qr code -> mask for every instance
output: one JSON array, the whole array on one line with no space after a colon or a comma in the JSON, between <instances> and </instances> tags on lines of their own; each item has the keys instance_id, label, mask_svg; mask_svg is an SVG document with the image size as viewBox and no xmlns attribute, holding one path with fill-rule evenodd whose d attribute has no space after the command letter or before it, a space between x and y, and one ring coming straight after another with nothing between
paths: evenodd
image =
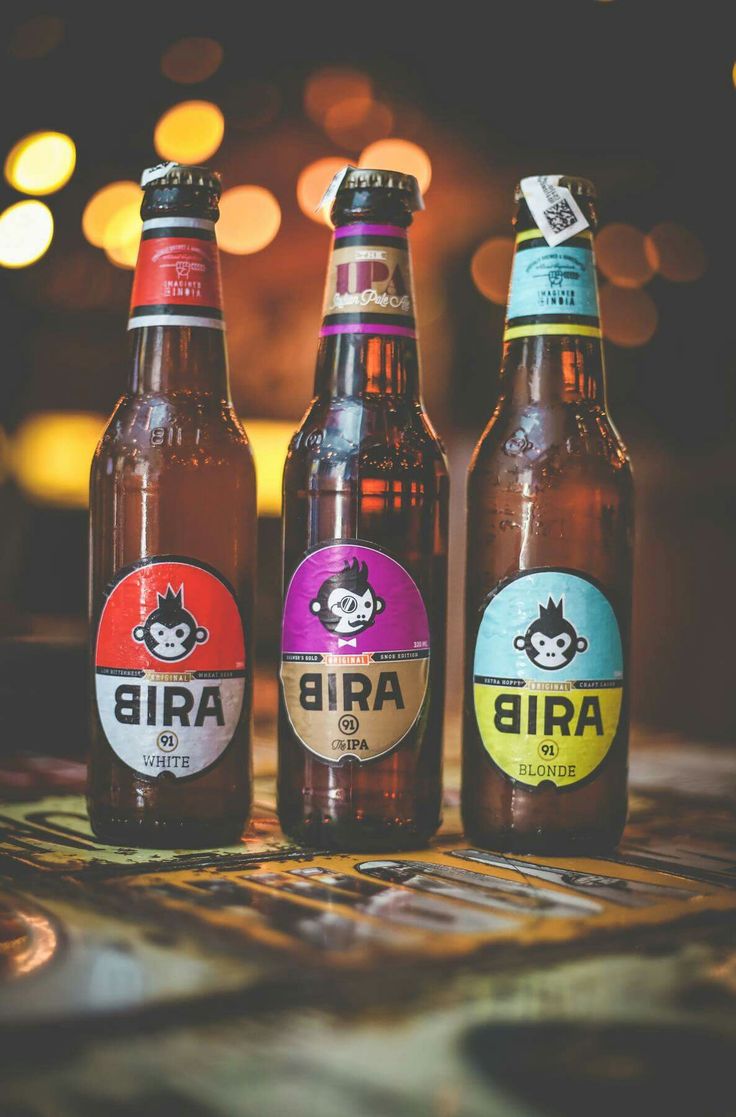
<instances>
[{"instance_id":1,"label":"qr code","mask_svg":"<svg viewBox=\"0 0 736 1117\"><path fill-rule=\"evenodd\" d=\"M554 233L559 233L576 224L577 217L567 200L563 198L548 208L544 210L544 217Z\"/></svg>"}]
</instances>

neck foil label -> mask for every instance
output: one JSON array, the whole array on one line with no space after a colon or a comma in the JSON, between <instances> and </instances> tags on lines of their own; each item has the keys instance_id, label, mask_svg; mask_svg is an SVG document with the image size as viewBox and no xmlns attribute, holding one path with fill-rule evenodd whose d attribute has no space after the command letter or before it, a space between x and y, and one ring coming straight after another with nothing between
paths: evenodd
<instances>
[{"instance_id":1,"label":"neck foil label","mask_svg":"<svg viewBox=\"0 0 736 1117\"><path fill-rule=\"evenodd\" d=\"M128 329L160 325L210 328L224 330L223 302L218 252L213 221L189 217L159 217L144 221L134 280Z\"/></svg>"},{"instance_id":2,"label":"neck foil label","mask_svg":"<svg viewBox=\"0 0 736 1117\"><path fill-rule=\"evenodd\" d=\"M602 338L592 235L587 230L558 246L550 247L538 229L523 231L517 235L509 293L504 341L510 341L520 337L550 334Z\"/></svg>"},{"instance_id":3,"label":"neck foil label","mask_svg":"<svg viewBox=\"0 0 736 1117\"><path fill-rule=\"evenodd\" d=\"M327 763L366 762L386 754L404 739L419 717L427 695L430 649L429 621L420 591L408 572L397 561L364 541L356 540L327 544L309 553L295 570L286 594L283 617L281 679L286 710L294 731L305 747Z\"/></svg>"},{"instance_id":4,"label":"neck foil label","mask_svg":"<svg viewBox=\"0 0 736 1117\"><path fill-rule=\"evenodd\" d=\"M320 336L345 333L416 337L415 306L407 233L406 229L391 225L355 224L335 229L333 248L328 270Z\"/></svg>"},{"instance_id":5,"label":"neck foil label","mask_svg":"<svg viewBox=\"0 0 736 1117\"><path fill-rule=\"evenodd\" d=\"M164 557L150 559L119 573L101 612L95 650L95 688L99 718L110 747L127 766L145 777L156 778L164 773L180 779L196 775L213 765L226 749L240 724L245 690L245 641L239 608L232 589L216 571L191 559Z\"/></svg>"},{"instance_id":6,"label":"neck foil label","mask_svg":"<svg viewBox=\"0 0 736 1117\"><path fill-rule=\"evenodd\" d=\"M481 739L493 763L512 780L529 788L552 784L562 790L592 778L604 761L616 737L622 709L624 679L622 642L614 610L601 589L583 574L547 569L522 573L506 581L493 592L484 610L476 641L473 670L475 712Z\"/></svg>"}]
</instances>

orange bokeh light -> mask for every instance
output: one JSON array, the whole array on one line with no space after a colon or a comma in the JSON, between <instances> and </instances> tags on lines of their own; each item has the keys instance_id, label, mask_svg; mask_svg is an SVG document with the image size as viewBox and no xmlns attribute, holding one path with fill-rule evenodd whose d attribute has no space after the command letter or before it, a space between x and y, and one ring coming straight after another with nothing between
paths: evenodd
<instances>
[{"instance_id":1,"label":"orange bokeh light","mask_svg":"<svg viewBox=\"0 0 736 1117\"><path fill-rule=\"evenodd\" d=\"M304 169L299 176L297 183L297 199L300 208L305 215L316 222L330 225L329 213L325 214L320 210L316 212L322 197L335 174L346 165L346 161L339 157L326 157L313 162Z\"/></svg>"},{"instance_id":2,"label":"orange bokeh light","mask_svg":"<svg viewBox=\"0 0 736 1117\"><path fill-rule=\"evenodd\" d=\"M213 75L222 63L223 55L223 48L217 41L206 37L186 37L175 42L166 49L161 60L161 67L163 74L171 80L181 84L194 84L204 81Z\"/></svg>"},{"instance_id":3,"label":"orange bokeh light","mask_svg":"<svg viewBox=\"0 0 736 1117\"><path fill-rule=\"evenodd\" d=\"M654 335L658 322L657 308L648 293L642 289L628 289L608 284L601 288L600 295L601 320L604 337L621 347L636 347L646 344Z\"/></svg>"},{"instance_id":4,"label":"orange bokeh light","mask_svg":"<svg viewBox=\"0 0 736 1117\"><path fill-rule=\"evenodd\" d=\"M651 258L647 253L644 234L633 226L619 223L606 225L598 234L595 243L597 263L602 273L615 285L626 288L639 288L651 279L655 271Z\"/></svg>"},{"instance_id":5,"label":"orange bokeh light","mask_svg":"<svg viewBox=\"0 0 736 1117\"><path fill-rule=\"evenodd\" d=\"M491 301L500 305L505 305L507 296L515 243L511 237L493 237L481 244L474 254L471 263L471 272L474 283L480 292Z\"/></svg>"},{"instance_id":6,"label":"orange bokeh light","mask_svg":"<svg viewBox=\"0 0 736 1117\"><path fill-rule=\"evenodd\" d=\"M389 135L393 126L393 113L389 107L366 96L346 98L330 106L324 118L324 130L333 142L352 151L359 151L367 145L381 138Z\"/></svg>"},{"instance_id":7,"label":"orange bokeh light","mask_svg":"<svg viewBox=\"0 0 736 1117\"><path fill-rule=\"evenodd\" d=\"M654 227L645 239L645 246L648 257L653 267L665 278L675 282L686 282L698 280L706 270L706 255L703 245L695 235L684 227L673 222L663 222Z\"/></svg>"},{"instance_id":8,"label":"orange bokeh light","mask_svg":"<svg viewBox=\"0 0 736 1117\"><path fill-rule=\"evenodd\" d=\"M363 167L391 170L413 175L417 179L421 192L425 193L429 187L432 175L431 159L425 150L413 142L396 138L379 140L365 148L360 156L359 165Z\"/></svg>"},{"instance_id":9,"label":"orange bokeh light","mask_svg":"<svg viewBox=\"0 0 736 1117\"><path fill-rule=\"evenodd\" d=\"M156 125L154 133L154 146L161 158L187 164L196 164L211 157L220 147L224 134L224 118L220 108L208 101L193 100L177 104L163 114Z\"/></svg>"},{"instance_id":10,"label":"orange bokeh light","mask_svg":"<svg viewBox=\"0 0 736 1117\"><path fill-rule=\"evenodd\" d=\"M345 68L325 68L312 75L308 80L305 88L304 103L306 113L316 124L322 124L332 106L341 101L353 98L365 98L372 99L372 84L370 78L358 71Z\"/></svg>"},{"instance_id":11,"label":"orange bokeh light","mask_svg":"<svg viewBox=\"0 0 736 1117\"><path fill-rule=\"evenodd\" d=\"M250 254L263 250L275 237L281 224L281 209L274 195L263 187L255 185L241 185L224 192L220 201L220 217L217 227L217 237L219 245L224 251L234 254Z\"/></svg>"}]
</instances>

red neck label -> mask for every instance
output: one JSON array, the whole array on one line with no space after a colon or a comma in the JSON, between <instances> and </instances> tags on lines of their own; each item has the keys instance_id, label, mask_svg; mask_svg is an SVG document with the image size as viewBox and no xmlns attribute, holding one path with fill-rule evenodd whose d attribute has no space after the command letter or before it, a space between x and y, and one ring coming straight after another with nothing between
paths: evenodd
<instances>
[{"instance_id":1,"label":"red neck label","mask_svg":"<svg viewBox=\"0 0 736 1117\"><path fill-rule=\"evenodd\" d=\"M157 217L144 222L133 286L128 329L160 325L224 329L223 305L218 253L213 221L190 217Z\"/></svg>"}]
</instances>

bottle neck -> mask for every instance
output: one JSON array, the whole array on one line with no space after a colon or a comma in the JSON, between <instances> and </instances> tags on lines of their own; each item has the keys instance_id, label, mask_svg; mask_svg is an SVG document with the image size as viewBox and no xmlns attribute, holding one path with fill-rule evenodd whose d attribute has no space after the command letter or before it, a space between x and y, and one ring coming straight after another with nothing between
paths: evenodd
<instances>
[{"instance_id":1,"label":"bottle neck","mask_svg":"<svg viewBox=\"0 0 736 1117\"><path fill-rule=\"evenodd\" d=\"M516 240L506 319L502 373L504 395L521 404L590 399L605 407L605 376L593 239L594 213L589 214L591 228L554 247L548 245L522 202L516 225Z\"/></svg>"},{"instance_id":2,"label":"bottle neck","mask_svg":"<svg viewBox=\"0 0 736 1117\"><path fill-rule=\"evenodd\" d=\"M225 342L221 281L214 221L189 215L160 215L144 221L132 292L128 330L132 333L133 356L130 389L133 393L187 391L210 394L225 401L229 400L228 368Z\"/></svg>"},{"instance_id":3,"label":"bottle neck","mask_svg":"<svg viewBox=\"0 0 736 1117\"><path fill-rule=\"evenodd\" d=\"M315 394L353 397L367 395L395 396L419 400L419 367L410 251L406 226L411 218L408 213L392 220L381 220L360 214L359 219L346 221L335 228L326 284L315 384Z\"/></svg>"}]
</instances>

